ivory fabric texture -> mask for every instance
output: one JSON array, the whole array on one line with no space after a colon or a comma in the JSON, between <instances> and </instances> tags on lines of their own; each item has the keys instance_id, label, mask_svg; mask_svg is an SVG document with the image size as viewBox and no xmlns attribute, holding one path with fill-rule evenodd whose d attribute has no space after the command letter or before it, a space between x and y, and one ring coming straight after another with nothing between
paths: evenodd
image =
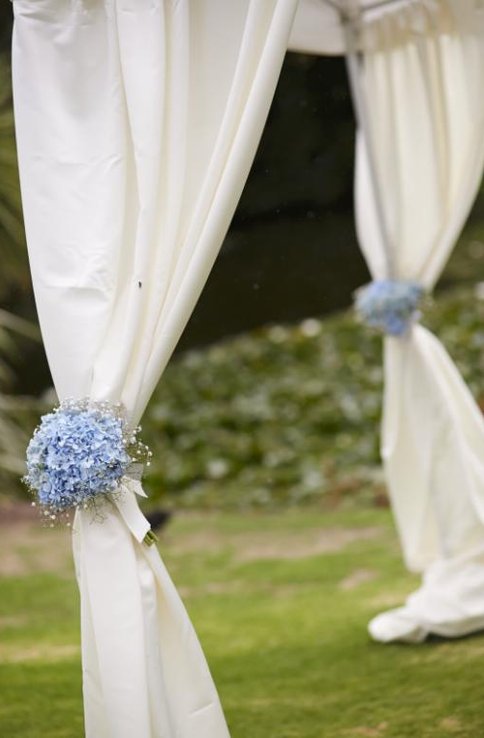
<instances>
[{"instance_id":1,"label":"ivory fabric texture","mask_svg":"<svg viewBox=\"0 0 484 738\"><path fill-rule=\"evenodd\" d=\"M345 41L344 34L341 24L341 19L337 9L334 5L323 0L299 0L298 6L289 40L289 50L297 52L319 54L345 54Z\"/></svg>"},{"instance_id":2,"label":"ivory fabric texture","mask_svg":"<svg viewBox=\"0 0 484 738\"><path fill-rule=\"evenodd\" d=\"M452 22L452 17L458 14L461 21L482 25L484 12L481 0L422 0L331 0L300 0L289 40L289 50L323 55L344 55L347 51L347 42L345 37L344 20L351 18L356 20L361 30L358 41L359 49L380 48L381 35L379 28L379 20L391 18L404 34L421 34L437 21L441 28L443 23ZM376 23L376 33L371 32Z\"/></svg>"},{"instance_id":3,"label":"ivory fabric texture","mask_svg":"<svg viewBox=\"0 0 484 738\"><path fill-rule=\"evenodd\" d=\"M136 425L192 311L224 237L250 167L276 85L296 7L294 0L14 0L13 75L16 124L23 204L34 289L45 346L58 396L122 402ZM133 484L98 523L86 511L78 512L73 539L81 598L83 681L87 738L227 738L228 732L218 697L192 625L157 551L141 543L149 527L138 506L135 493L143 494L140 485Z\"/></svg>"},{"instance_id":4,"label":"ivory fabric texture","mask_svg":"<svg viewBox=\"0 0 484 738\"><path fill-rule=\"evenodd\" d=\"M414 3L402 13L387 13L371 26L371 45L364 52L362 83L368 104L369 130L375 152L377 178L390 241L385 245L377 212L364 135L360 131L357 144L356 199L358 237L374 279L391 278L417 281L430 291L434 287L466 219L481 180L484 162L484 34L474 2L441 2L438 14L429 14L424 4ZM410 597L405 607L377 617L370 625L370 631L377 640L421 640L430 632L454 637L484 627L484 424L482 415L453 363L438 339L421 325L414 325L404 338L385 338L385 381L382 453L393 509L408 567L425 573L421 588ZM393 260L393 274L389 274L388 250Z\"/></svg>"}]
</instances>

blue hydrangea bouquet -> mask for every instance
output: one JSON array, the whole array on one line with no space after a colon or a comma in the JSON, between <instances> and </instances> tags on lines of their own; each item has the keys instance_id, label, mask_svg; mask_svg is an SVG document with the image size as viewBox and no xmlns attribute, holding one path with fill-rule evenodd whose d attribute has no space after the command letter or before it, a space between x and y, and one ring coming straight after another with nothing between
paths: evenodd
<instances>
[{"instance_id":1,"label":"blue hydrangea bouquet","mask_svg":"<svg viewBox=\"0 0 484 738\"><path fill-rule=\"evenodd\" d=\"M400 337L406 334L410 327L420 316L419 307L424 295L424 289L419 283L409 281L386 280L376 280L356 291L355 296L355 308L362 322L388 335Z\"/></svg>"},{"instance_id":2,"label":"blue hydrangea bouquet","mask_svg":"<svg viewBox=\"0 0 484 738\"><path fill-rule=\"evenodd\" d=\"M66 400L52 412L43 416L27 448L27 473L23 480L35 496L49 518L55 520L59 514L73 508L96 508L99 501L118 490L122 477L128 473L133 464L148 463L152 452L136 438L139 428L131 430L128 425L123 407L106 402L95 402L88 400Z\"/></svg>"}]
</instances>

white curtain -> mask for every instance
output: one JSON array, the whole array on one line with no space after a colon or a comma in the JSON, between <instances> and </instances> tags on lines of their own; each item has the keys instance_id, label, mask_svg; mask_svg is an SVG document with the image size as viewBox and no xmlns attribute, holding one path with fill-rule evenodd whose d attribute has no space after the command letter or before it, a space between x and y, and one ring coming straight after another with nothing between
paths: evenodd
<instances>
[{"instance_id":1,"label":"white curtain","mask_svg":"<svg viewBox=\"0 0 484 738\"><path fill-rule=\"evenodd\" d=\"M345 38L337 3L323 0L299 0L298 7L289 39L289 49L296 52L318 54L345 54Z\"/></svg>"},{"instance_id":2,"label":"white curtain","mask_svg":"<svg viewBox=\"0 0 484 738\"><path fill-rule=\"evenodd\" d=\"M362 85L368 105L369 131L375 154L378 186L389 233L389 244L383 241L363 134L358 135L356 185L357 228L361 245L374 279L389 278L386 254L390 248L395 266L393 278L416 281L432 291L466 219L481 180L484 158L484 35L473 0L447 0L438 5L438 13L430 12L430 3L411 3L403 12L387 13L366 28ZM484 425L481 413L443 346L428 330L416 324L405 338L385 338L385 384L382 453L392 504L407 564L411 569L425 572L422 587L410 597L405 607L379 616L370 625L370 633L379 640L421 640L430 632L454 637L484 627Z\"/></svg>"},{"instance_id":3,"label":"white curtain","mask_svg":"<svg viewBox=\"0 0 484 738\"><path fill-rule=\"evenodd\" d=\"M34 289L47 354L58 396L123 402L134 425L138 421L197 300L225 234L251 164L275 88L296 7L294 0L14 0L13 83L23 204ZM191 623L156 551L141 543L148 527L131 490L97 523L87 512L78 513L73 540L81 595L83 679L87 738L226 738L228 733L218 698Z\"/></svg>"}]
</instances>

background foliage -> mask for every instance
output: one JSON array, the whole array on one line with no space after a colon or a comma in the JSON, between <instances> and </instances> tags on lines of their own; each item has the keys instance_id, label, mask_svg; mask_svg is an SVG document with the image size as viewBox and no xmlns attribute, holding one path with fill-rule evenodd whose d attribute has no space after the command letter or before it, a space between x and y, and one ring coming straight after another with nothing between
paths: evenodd
<instances>
[{"instance_id":1,"label":"background foliage","mask_svg":"<svg viewBox=\"0 0 484 738\"><path fill-rule=\"evenodd\" d=\"M200 351L190 351L169 367L145 415L144 431L154 447L154 465L148 481L153 496L184 493L178 504L217 507L239 507L318 502L331 505L357 497L361 502L384 503L385 495L379 465L378 442L382 389L381 338L356 323L351 312L324 319L309 318L297 325L273 325ZM430 307L424 321L442 337L475 395L484 407L484 282L477 287L463 287L447 293Z\"/></svg>"}]
</instances>

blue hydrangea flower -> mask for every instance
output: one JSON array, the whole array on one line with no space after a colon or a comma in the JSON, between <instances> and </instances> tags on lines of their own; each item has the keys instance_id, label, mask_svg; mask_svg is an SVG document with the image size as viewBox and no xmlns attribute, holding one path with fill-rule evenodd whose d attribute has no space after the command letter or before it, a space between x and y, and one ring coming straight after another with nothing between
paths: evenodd
<instances>
[{"instance_id":1,"label":"blue hydrangea flower","mask_svg":"<svg viewBox=\"0 0 484 738\"><path fill-rule=\"evenodd\" d=\"M389 335L396 336L403 336L410 326L420 315L418 308L424 294L424 288L417 283L408 281L376 280L356 292L355 306L356 310L363 322Z\"/></svg>"},{"instance_id":2,"label":"blue hydrangea flower","mask_svg":"<svg viewBox=\"0 0 484 738\"><path fill-rule=\"evenodd\" d=\"M125 421L115 412L106 411L106 402L100 408L93 404L68 402L55 411L42 417L41 422L34 434L27 449L27 474L24 481L36 494L40 503L55 512L78 506L85 506L97 497L114 491L131 463L126 447Z\"/></svg>"}]
</instances>

